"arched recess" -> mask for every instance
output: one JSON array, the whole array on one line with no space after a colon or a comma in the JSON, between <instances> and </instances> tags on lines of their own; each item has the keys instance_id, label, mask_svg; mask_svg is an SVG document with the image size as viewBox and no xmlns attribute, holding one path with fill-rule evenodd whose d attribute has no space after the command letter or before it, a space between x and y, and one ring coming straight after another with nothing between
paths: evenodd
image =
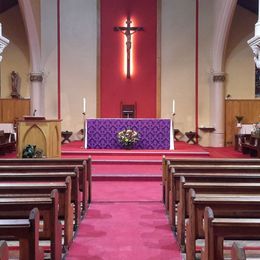
<instances>
[{"instance_id":1,"label":"arched recess","mask_svg":"<svg viewBox=\"0 0 260 260\"><path fill-rule=\"evenodd\" d=\"M211 135L211 146L216 147L224 147L224 129L225 131L224 120L225 111L224 94L225 70L224 66L225 58L225 53L230 29L235 9L237 4L237 0L216 0L214 3L214 31L212 49L212 76L213 82L212 87L210 93L211 97L211 101L210 114L211 125L214 126L215 130Z\"/></svg>"},{"instance_id":2,"label":"arched recess","mask_svg":"<svg viewBox=\"0 0 260 260\"><path fill-rule=\"evenodd\" d=\"M24 136L22 142L24 144L29 144L36 145L36 148L42 149L44 155L48 154L47 153L47 139L45 134L39 126L35 124L33 124L24 134Z\"/></svg>"},{"instance_id":3,"label":"arched recess","mask_svg":"<svg viewBox=\"0 0 260 260\"><path fill-rule=\"evenodd\" d=\"M36 115L43 115L44 111L43 106L44 103L42 98L44 93L41 87L42 75L41 52L39 34L36 23L35 18L33 11L31 0L18 0L22 16L23 16L25 28L26 29L29 46L30 60L31 70L30 74L31 86L31 113L37 111ZM40 80L35 80L37 75L40 76Z\"/></svg>"}]
</instances>

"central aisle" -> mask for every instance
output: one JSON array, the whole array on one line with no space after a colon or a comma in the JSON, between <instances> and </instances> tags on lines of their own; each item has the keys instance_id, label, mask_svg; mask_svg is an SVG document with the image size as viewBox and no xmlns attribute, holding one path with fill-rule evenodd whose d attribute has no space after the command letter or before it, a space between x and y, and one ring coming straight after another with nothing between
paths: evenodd
<instances>
[{"instance_id":1,"label":"central aisle","mask_svg":"<svg viewBox=\"0 0 260 260\"><path fill-rule=\"evenodd\" d=\"M172 232L170 229L163 205L161 201L161 182L157 181L95 181L93 184L93 201L84 220L81 222L77 236L72 245L66 258L68 260L85 259L102 260L100 259L126 260L130 259L141 260L152 259L156 260L161 259L182 259L179 250Z\"/></svg>"}]
</instances>

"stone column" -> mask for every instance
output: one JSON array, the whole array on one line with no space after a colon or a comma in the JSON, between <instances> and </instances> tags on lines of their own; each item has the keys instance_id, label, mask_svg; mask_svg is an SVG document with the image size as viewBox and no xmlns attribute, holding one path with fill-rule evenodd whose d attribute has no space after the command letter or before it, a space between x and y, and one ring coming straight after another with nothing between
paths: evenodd
<instances>
[{"instance_id":1,"label":"stone column","mask_svg":"<svg viewBox=\"0 0 260 260\"><path fill-rule=\"evenodd\" d=\"M44 116L44 100L43 81L43 73L41 72L32 72L30 73L31 91L31 115L38 116Z\"/></svg>"},{"instance_id":2,"label":"stone column","mask_svg":"<svg viewBox=\"0 0 260 260\"><path fill-rule=\"evenodd\" d=\"M215 147L223 147L224 141L225 124L224 126L225 118L224 119L225 111L224 86L225 78L225 73L223 72L217 72L219 73L214 72L212 76L213 81L212 86L212 88L210 92L210 101L211 108L210 106L211 112L210 125L214 127L215 131L211 133L210 138L210 146Z\"/></svg>"}]
</instances>

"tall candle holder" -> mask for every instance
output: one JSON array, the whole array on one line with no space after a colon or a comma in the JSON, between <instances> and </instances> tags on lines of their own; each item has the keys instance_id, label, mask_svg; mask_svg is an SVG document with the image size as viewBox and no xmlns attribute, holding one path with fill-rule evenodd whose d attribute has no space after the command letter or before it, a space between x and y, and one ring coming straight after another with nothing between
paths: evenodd
<instances>
[{"instance_id":1,"label":"tall candle holder","mask_svg":"<svg viewBox=\"0 0 260 260\"><path fill-rule=\"evenodd\" d=\"M85 122L86 118L86 113L84 112L82 113L83 119L83 140L85 145L86 141L85 143L86 136L86 126Z\"/></svg>"}]
</instances>

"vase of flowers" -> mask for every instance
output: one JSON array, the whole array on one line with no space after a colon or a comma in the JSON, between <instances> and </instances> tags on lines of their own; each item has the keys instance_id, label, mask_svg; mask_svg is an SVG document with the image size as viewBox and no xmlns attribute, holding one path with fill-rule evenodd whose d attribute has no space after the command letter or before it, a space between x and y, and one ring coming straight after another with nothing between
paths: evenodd
<instances>
[{"instance_id":1,"label":"vase of flowers","mask_svg":"<svg viewBox=\"0 0 260 260\"><path fill-rule=\"evenodd\" d=\"M236 116L237 123L237 127L242 127L242 124L243 116L237 115L239 116Z\"/></svg>"},{"instance_id":2,"label":"vase of flowers","mask_svg":"<svg viewBox=\"0 0 260 260\"><path fill-rule=\"evenodd\" d=\"M138 132L132 129L125 129L117 133L117 138L119 142L122 146L123 148L128 149L132 149L134 144L139 141L140 137Z\"/></svg>"}]
</instances>

